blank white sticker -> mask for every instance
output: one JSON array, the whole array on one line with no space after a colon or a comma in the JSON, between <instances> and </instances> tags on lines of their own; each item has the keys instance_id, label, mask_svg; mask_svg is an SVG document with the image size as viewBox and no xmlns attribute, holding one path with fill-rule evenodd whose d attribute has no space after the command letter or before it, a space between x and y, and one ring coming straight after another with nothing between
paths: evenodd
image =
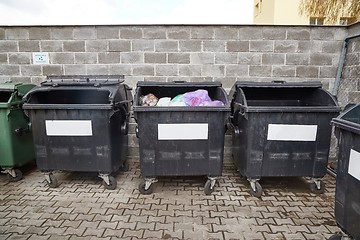
<instances>
[{"instance_id":1,"label":"blank white sticker","mask_svg":"<svg viewBox=\"0 0 360 240\"><path fill-rule=\"evenodd\" d=\"M276 124L269 124L268 127L268 133L267 140L288 141L314 141L316 140L317 132L317 125L296 125Z\"/></svg>"},{"instance_id":2,"label":"blank white sticker","mask_svg":"<svg viewBox=\"0 0 360 240\"><path fill-rule=\"evenodd\" d=\"M351 148L349 162L348 173L354 177L355 178L359 180L360 180L360 153L352 149Z\"/></svg>"},{"instance_id":3,"label":"blank white sticker","mask_svg":"<svg viewBox=\"0 0 360 240\"><path fill-rule=\"evenodd\" d=\"M201 140L208 139L208 124L202 124L198 123L200 124L158 124L158 140Z\"/></svg>"},{"instance_id":4,"label":"blank white sticker","mask_svg":"<svg viewBox=\"0 0 360 240\"><path fill-rule=\"evenodd\" d=\"M92 136L92 124L91 120L45 120L46 128L46 132L47 136Z\"/></svg>"}]
</instances>

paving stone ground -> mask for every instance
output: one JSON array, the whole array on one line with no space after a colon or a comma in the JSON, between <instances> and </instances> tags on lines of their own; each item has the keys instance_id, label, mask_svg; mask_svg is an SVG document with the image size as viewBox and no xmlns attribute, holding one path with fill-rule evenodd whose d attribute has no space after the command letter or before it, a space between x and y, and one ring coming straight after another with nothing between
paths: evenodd
<instances>
[{"instance_id":1,"label":"paving stone ground","mask_svg":"<svg viewBox=\"0 0 360 240\"><path fill-rule=\"evenodd\" d=\"M203 187L206 181L205 177L160 178L156 184L154 193L150 195L141 195L137 189L141 179L138 160L132 158L129 171L116 176L118 186L116 190L108 190L104 189L96 173L55 172L61 185L57 188L49 188L45 181L44 175L33 166L24 167L24 179L18 182L8 182L4 174L0 174L0 239L32 239L37 240L46 239L50 240L103 239L240 239L326 239L339 230L336 225L334 211L335 179L327 174L324 178L326 189L324 194L317 195L310 192L307 178L265 178L260 181L265 193L261 199L250 196L249 185L245 179L241 179L232 165L224 166L223 176L217 182L215 192L207 197L203 192Z\"/></svg>"}]
</instances>

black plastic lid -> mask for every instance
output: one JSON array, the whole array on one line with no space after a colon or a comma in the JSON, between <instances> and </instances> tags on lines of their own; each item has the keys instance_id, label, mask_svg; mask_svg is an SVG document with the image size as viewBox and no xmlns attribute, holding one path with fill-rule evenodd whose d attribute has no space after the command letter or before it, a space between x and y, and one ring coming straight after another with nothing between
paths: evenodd
<instances>
[{"instance_id":1,"label":"black plastic lid","mask_svg":"<svg viewBox=\"0 0 360 240\"><path fill-rule=\"evenodd\" d=\"M346 108L337 118L332 119L332 124L336 127L340 128L353 132L357 134L360 134L360 104L355 104L350 107Z\"/></svg>"},{"instance_id":2,"label":"black plastic lid","mask_svg":"<svg viewBox=\"0 0 360 240\"><path fill-rule=\"evenodd\" d=\"M46 81L42 82L40 86L54 86L52 87L61 86L94 86L96 87L104 85L114 85L119 84L124 82L124 75L64 75L62 76L48 76Z\"/></svg>"},{"instance_id":3,"label":"black plastic lid","mask_svg":"<svg viewBox=\"0 0 360 240\"><path fill-rule=\"evenodd\" d=\"M275 81L269 82L261 82L243 81L238 81L235 83L237 87L243 87L262 88L322 88L322 83L318 81L298 82Z\"/></svg>"}]
</instances>

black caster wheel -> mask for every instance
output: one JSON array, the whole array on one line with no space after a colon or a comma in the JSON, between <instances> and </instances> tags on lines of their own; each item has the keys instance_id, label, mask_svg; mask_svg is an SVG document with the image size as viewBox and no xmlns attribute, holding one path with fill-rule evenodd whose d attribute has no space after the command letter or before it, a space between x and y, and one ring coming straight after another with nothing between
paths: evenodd
<instances>
[{"instance_id":1,"label":"black caster wheel","mask_svg":"<svg viewBox=\"0 0 360 240\"><path fill-rule=\"evenodd\" d=\"M342 239L342 235L338 234L335 234L331 236L328 240L341 240Z\"/></svg>"},{"instance_id":2,"label":"black caster wheel","mask_svg":"<svg viewBox=\"0 0 360 240\"><path fill-rule=\"evenodd\" d=\"M50 182L48 182L48 186L52 188L56 188L60 185L59 184L56 177L52 174L49 174L49 176Z\"/></svg>"},{"instance_id":3,"label":"black caster wheel","mask_svg":"<svg viewBox=\"0 0 360 240\"><path fill-rule=\"evenodd\" d=\"M14 177L10 174L8 172L7 177L9 182L16 182L21 180L23 176L22 172L18 169L14 169L15 173L15 177Z\"/></svg>"},{"instance_id":4,"label":"black caster wheel","mask_svg":"<svg viewBox=\"0 0 360 240\"><path fill-rule=\"evenodd\" d=\"M316 194L320 194L324 193L325 189L325 185L323 181L320 181L320 189L318 189L315 182L313 182L310 184L310 188L311 192Z\"/></svg>"},{"instance_id":5,"label":"black caster wheel","mask_svg":"<svg viewBox=\"0 0 360 240\"><path fill-rule=\"evenodd\" d=\"M153 193L154 188L152 183L148 189L145 189L146 183L146 181L142 181L139 185L139 187L138 187L141 194L148 195L152 193Z\"/></svg>"},{"instance_id":6,"label":"black caster wheel","mask_svg":"<svg viewBox=\"0 0 360 240\"><path fill-rule=\"evenodd\" d=\"M212 195L210 194L214 191L215 185L212 189L211 186L211 180L207 180L204 187L204 191L205 195Z\"/></svg>"},{"instance_id":7,"label":"black caster wheel","mask_svg":"<svg viewBox=\"0 0 360 240\"><path fill-rule=\"evenodd\" d=\"M261 185L257 182L255 182L256 191L255 189L255 192L251 186L250 187L250 194L255 197L260 198L263 193L263 191Z\"/></svg>"},{"instance_id":8,"label":"black caster wheel","mask_svg":"<svg viewBox=\"0 0 360 240\"><path fill-rule=\"evenodd\" d=\"M109 176L109 183L111 184L107 185L107 184L103 179L103 185L105 188L106 189L111 190L115 190L117 186L117 182L115 178L113 176Z\"/></svg>"},{"instance_id":9,"label":"black caster wheel","mask_svg":"<svg viewBox=\"0 0 360 240\"><path fill-rule=\"evenodd\" d=\"M129 171L129 165L128 161L125 161L122 165L121 170L125 172Z\"/></svg>"}]
</instances>

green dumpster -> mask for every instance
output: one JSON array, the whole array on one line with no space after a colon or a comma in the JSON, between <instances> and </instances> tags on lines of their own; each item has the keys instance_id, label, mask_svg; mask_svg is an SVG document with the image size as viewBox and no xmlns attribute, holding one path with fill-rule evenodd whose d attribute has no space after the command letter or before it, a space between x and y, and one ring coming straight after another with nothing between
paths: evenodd
<instances>
[{"instance_id":1,"label":"green dumpster","mask_svg":"<svg viewBox=\"0 0 360 240\"><path fill-rule=\"evenodd\" d=\"M34 149L32 137L30 130L30 124L29 120L22 110L22 103L23 105L22 97L36 85L31 84L13 83L0 83L0 160L0 167L4 170L1 172L7 174L9 181L17 181L22 179L22 172L16 168L24 165L34 159Z\"/></svg>"}]
</instances>

